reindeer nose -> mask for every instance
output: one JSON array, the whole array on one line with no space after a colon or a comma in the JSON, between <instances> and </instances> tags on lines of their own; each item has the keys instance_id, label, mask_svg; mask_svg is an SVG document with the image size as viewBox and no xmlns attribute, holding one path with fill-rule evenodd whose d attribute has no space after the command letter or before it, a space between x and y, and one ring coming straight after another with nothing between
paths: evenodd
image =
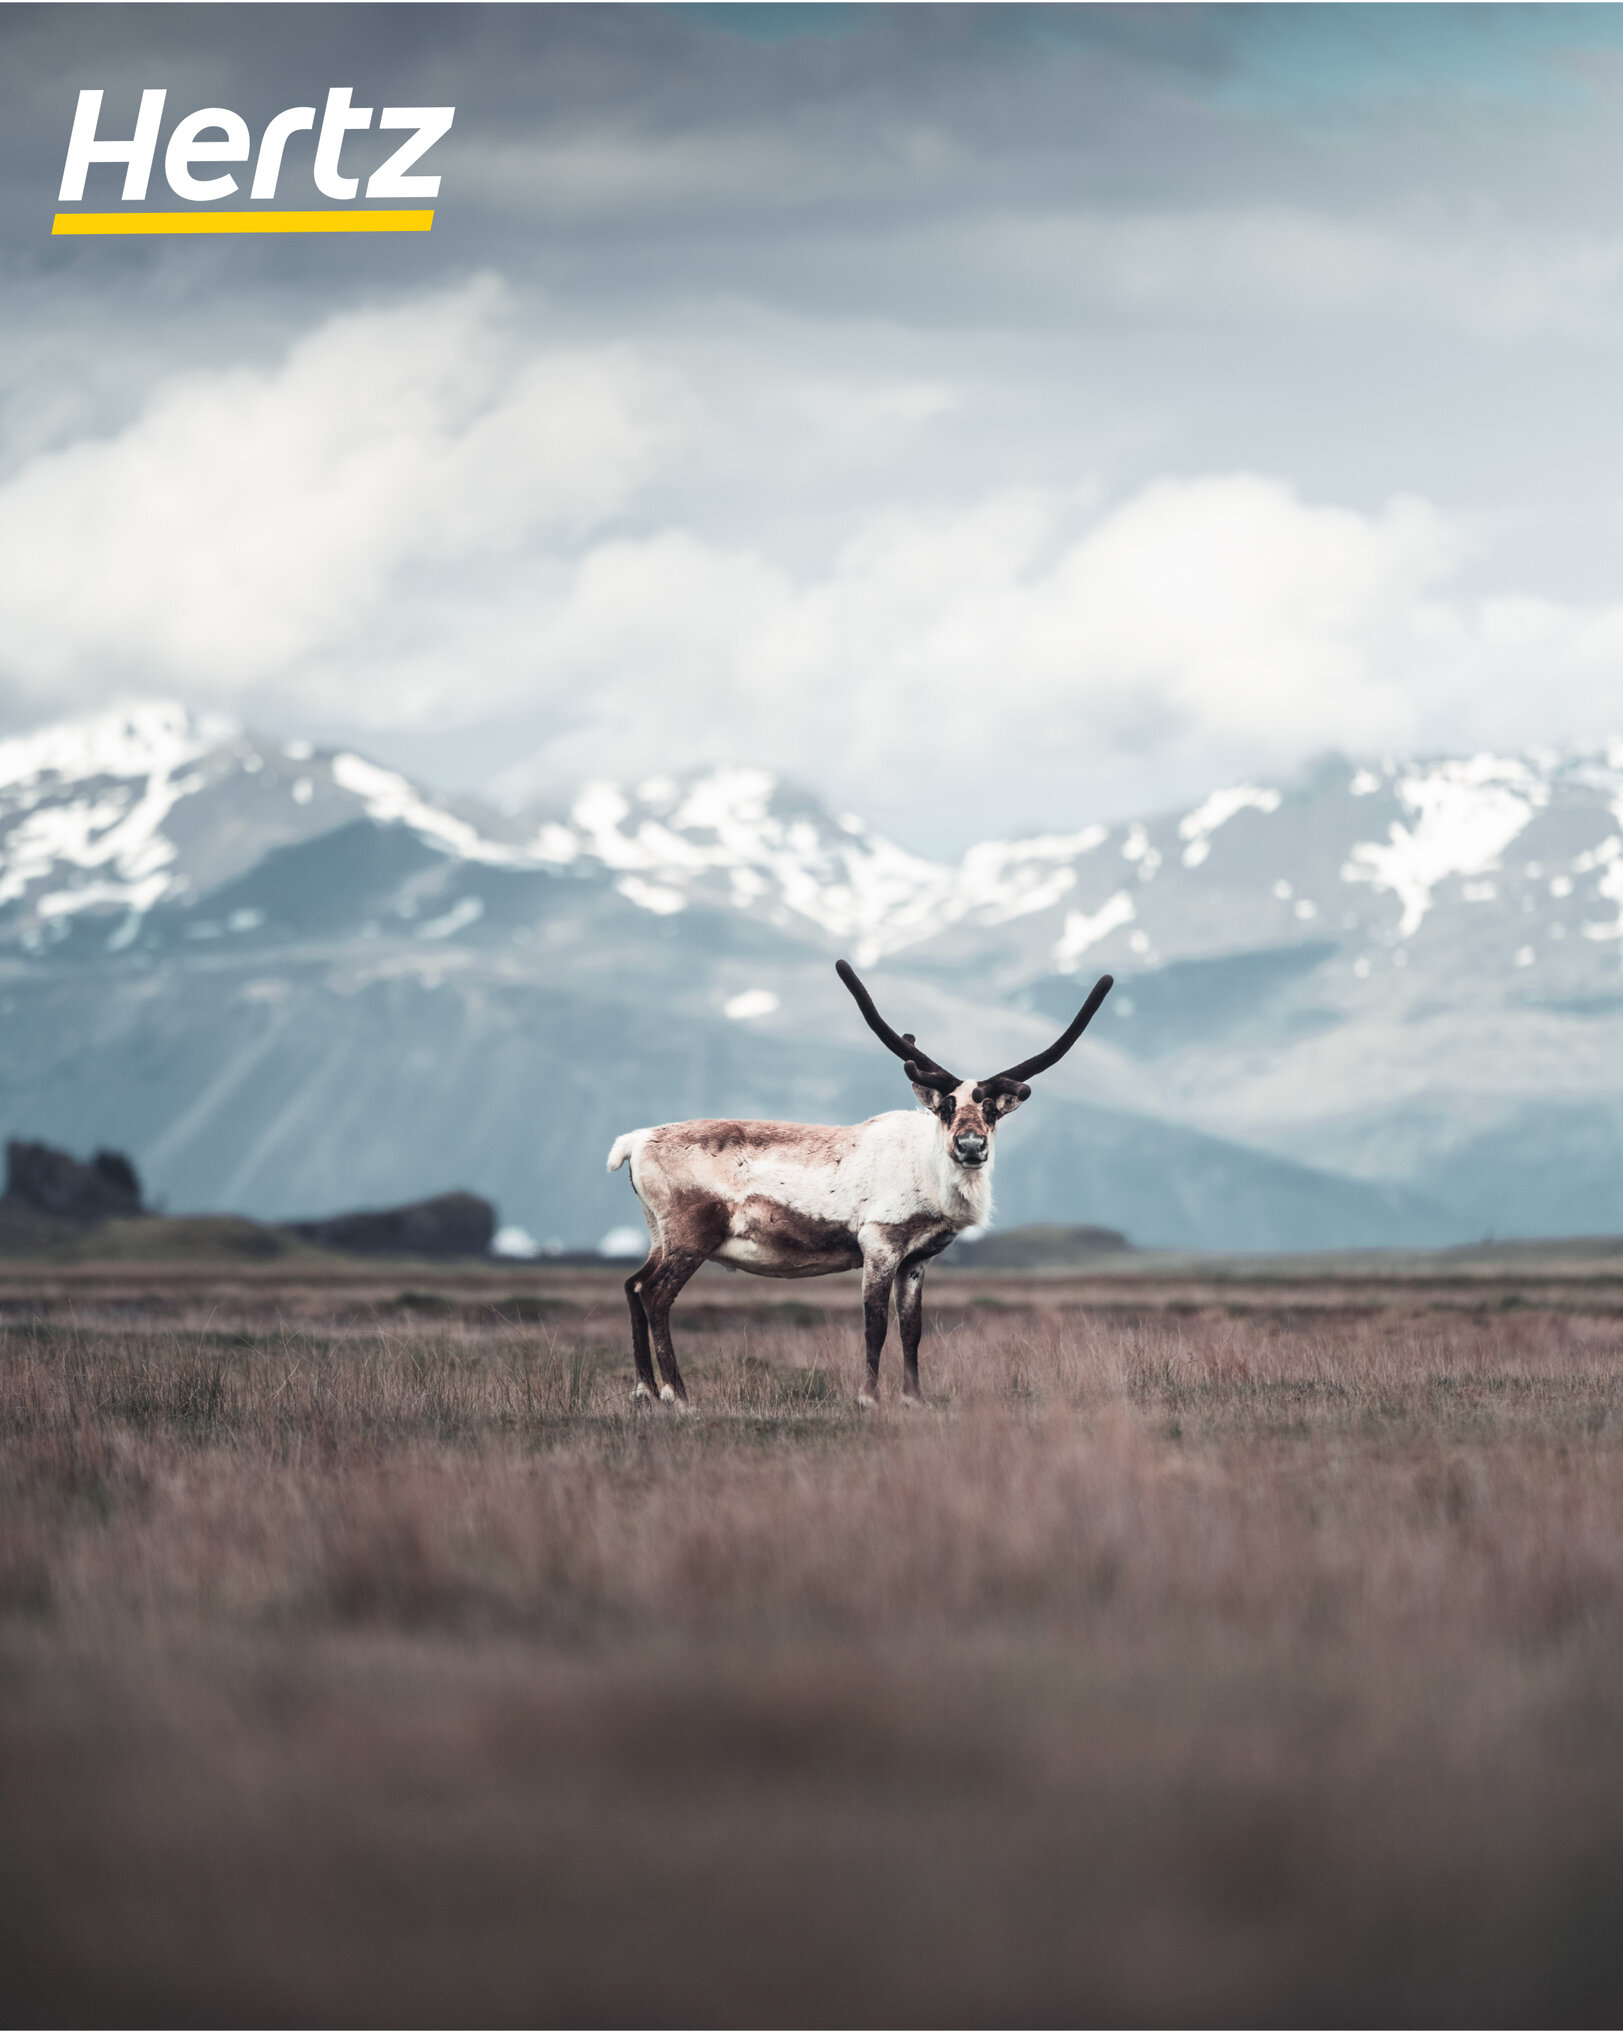
<instances>
[{"instance_id":1,"label":"reindeer nose","mask_svg":"<svg viewBox=\"0 0 1623 2033\"><path fill-rule=\"evenodd\" d=\"M954 1143L957 1154L964 1162L979 1163L985 1158L987 1147L987 1138L983 1135L968 1131L955 1135Z\"/></svg>"}]
</instances>

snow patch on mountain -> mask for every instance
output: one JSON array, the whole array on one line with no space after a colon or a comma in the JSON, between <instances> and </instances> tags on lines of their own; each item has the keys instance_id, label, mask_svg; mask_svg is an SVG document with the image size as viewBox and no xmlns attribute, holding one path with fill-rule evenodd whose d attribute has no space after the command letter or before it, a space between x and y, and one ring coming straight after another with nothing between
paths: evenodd
<instances>
[{"instance_id":1,"label":"snow patch on mountain","mask_svg":"<svg viewBox=\"0 0 1623 2033\"><path fill-rule=\"evenodd\" d=\"M176 702L147 702L53 725L0 742L0 788L9 798L42 790L47 779L77 783L103 778L166 778L242 732L236 723L221 715L194 715Z\"/></svg>"},{"instance_id":2,"label":"snow patch on mountain","mask_svg":"<svg viewBox=\"0 0 1623 2033\"><path fill-rule=\"evenodd\" d=\"M1590 853L1577 857L1574 866L1585 863L1585 872L1598 866L1602 872L1596 888L1596 896L1619 906L1618 918L1612 922L1585 922L1579 927L1586 938L1597 941L1607 941L1623 938L1623 840L1612 834ZM1612 805L1613 816L1623 819L1623 798Z\"/></svg>"},{"instance_id":3,"label":"snow patch on mountain","mask_svg":"<svg viewBox=\"0 0 1623 2033\"><path fill-rule=\"evenodd\" d=\"M189 767L240 732L235 723L214 715L195 719L177 704L157 703L108 712L0 742L0 905L16 902L37 886L60 883L35 897L39 918L56 922L84 910L121 906L143 912L171 889L177 849L162 829L175 805L203 782Z\"/></svg>"},{"instance_id":4,"label":"snow patch on mountain","mask_svg":"<svg viewBox=\"0 0 1623 2033\"><path fill-rule=\"evenodd\" d=\"M476 827L431 803L406 779L347 751L334 755L331 767L333 782L359 799L368 816L378 823L404 823L432 846L465 860L499 866L534 866L536 854L487 840Z\"/></svg>"},{"instance_id":5,"label":"snow patch on mountain","mask_svg":"<svg viewBox=\"0 0 1623 2033\"><path fill-rule=\"evenodd\" d=\"M1108 839L1107 828L1096 824L1072 834L1036 836L1015 842L991 841L969 849L958 870L956 903L961 913L986 923L1006 922L1053 906L1076 884L1075 860L1092 853Z\"/></svg>"},{"instance_id":6,"label":"snow patch on mountain","mask_svg":"<svg viewBox=\"0 0 1623 2033\"><path fill-rule=\"evenodd\" d=\"M774 990L761 988L750 988L735 994L723 1002L723 1013L730 1020L743 1021L775 1013L780 1005L780 998Z\"/></svg>"},{"instance_id":7,"label":"snow patch on mountain","mask_svg":"<svg viewBox=\"0 0 1623 2033\"><path fill-rule=\"evenodd\" d=\"M1403 906L1398 937L1409 940L1418 930L1432 904L1435 887L1452 876L1477 876L1498 866L1501 855L1549 800L1549 787L1524 762L1482 754L1467 760L1446 762L1403 776L1396 787L1403 806L1416 817L1411 825L1393 821L1386 843L1356 842L1341 873L1347 883L1365 882L1396 894Z\"/></svg>"},{"instance_id":8,"label":"snow patch on mountain","mask_svg":"<svg viewBox=\"0 0 1623 2033\"><path fill-rule=\"evenodd\" d=\"M570 813L573 830L551 823L536 836L535 849L560 866L587 854L623 874L617 888L647 909L669 910L668 899L713 891L717 899L782 922L798 917L852 946L859 963L926 941L961 920L997 924L1052 908L1076 885L1076 863L1105 844L1109 831L1097 823L1071 833L978 843L956 865L912 854L847 813L837 819L765 770L723 767L680 784L665 776L644 780L631 795L613 782L596 781L583 788Z\"/></svg>"},{"instance_id":9,"label":"snow patch on mountain","mask_svg":"<svg viewBox=\"0 0 1623 2033\"><path fill-rule=\"evenodd\" d=\"M1269 815L1279 810L1282 795L1276 790L1251 786L1239 786L1213 792L1202 804L1180 821L1178 829L1180 837L1187 842L1182 854L1184 867L1199 867L1209 856L1211 835L1243 810L1254 809Z\"/></svg>"},{"instance_id":10,"label":"snow patch on mountain","mask_svg":"<svg viewBox=\"0 0 1623 2033\"><path fill-rule=\"evenodd\" d=\"M1099 910L1091 915L1076 911L1067 913L1064 927L1053 953L1054 965L1059 972L1070 973L1075 971L1084 953L1114 930L1133 921L1136 911L1132 897L1125 889L1113 894Z\"/></svg>"},{"instance_id":11,"label":"snow patch on mountain","mask_svg":"<svg viewBox=\"0 0 1623 2033\"><path fill-rule=\"evenodd\" d=\"M468 896L459 900L448 912L419 926L415 934L419 940L447 940L480 919L484 913L484 903L478 896Z\"/></svg>"},{"instance_id":12,"label":"snow patch on mountain","mask_svg":"<svg viewBox=\"0 0 1623 2033\"><path fill-rule=\"evenodd\" d=\"M745 909L761 903L804 918L838 937L853 939L867 958L910 935L924 936L937 927L955 872L896 847L855 819L833 822L806 801L796 801L768 771L719 768L682 786L661 777L638 786L637 806L612 782L596 781L583 788L570 813L576 831L575 852L593 855L608 868L626 871L617 887L634 902L657 912L680 907L689 890L714 880L723 899ZM546 832L550 859L571 860L554 828Z\"/></svg>"},{"instance_id":13,"label":"snow patch on mountain","mask_svg":"<svg viewBox=\"0 0 1623 2033\"><path fill-rule=\"evenodd\" d=\"M640 908L660 916L674 915L687 908L687 899L681 890L664 885L649 882L640 877L629 874L621 877L615 885L617 892Z\"/></svg>"}]
</instances>

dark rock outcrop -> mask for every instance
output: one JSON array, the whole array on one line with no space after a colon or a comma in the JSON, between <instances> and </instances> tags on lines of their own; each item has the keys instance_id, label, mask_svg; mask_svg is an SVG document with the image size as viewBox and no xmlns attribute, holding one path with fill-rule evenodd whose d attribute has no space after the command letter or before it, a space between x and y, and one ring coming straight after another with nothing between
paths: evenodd
<instances>
[{"instance_id":1,"label":"dark rock outcrop","mask_svg":"<svg viewBox=\"0 0 1623 2033\"><path fill-rule=\"evenodd\" d=\"M4 1199L9 1205L78 1222L94 1222L117 1216L132 1216L142 1214L141 1188L136 1170L126 1155L110 1150L98 1150L88 1164L46 1144L11 1139L6 1146L6 1178Z\"/></svg>"},{"instance_id":2,"label":"dark rock outcrop","mask_svg":"<svg viewBox=\"0 0 1623 2033\"><path fill-rule=\"evenodd\" d=\"M398 1207L341 1214L327 1218L283 1224L288 1231L306 1241L348 1253L420 1256L484 1256L496 1232L496 1211L490 1202L467 1192L454 1192Z\"/></svg>"}]
</instances>

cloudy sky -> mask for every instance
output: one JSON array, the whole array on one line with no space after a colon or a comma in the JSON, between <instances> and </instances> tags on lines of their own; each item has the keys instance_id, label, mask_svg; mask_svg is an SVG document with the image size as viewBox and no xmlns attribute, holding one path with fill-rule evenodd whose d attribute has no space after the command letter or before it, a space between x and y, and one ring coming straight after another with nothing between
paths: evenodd
<instances>
[{"instance_id":1,"label":"cloudy sky","mask_svg":"<svg viewBox=\"0 0 1623 2033\"><path fill-rule=\"evenodd\" d=\"M1623 725L1623 9L134 7L0 9L0 726L148 693L226 709L275 734L348 740L439 785L524 801L580 780L729 758L782 768L922 849L1165 807L1240 778L1281 779L1322 753L1582 742ZM255 139L272 113L353 85L356 105L456 104L431 236L53 241L48 234L78 90L105 89L104 126L130 133L141 89L167 87L166 123L207 104L241 112ZM289 144L287 202L310 172L307 136ZM117 204L123 171L98 169L85 202Z\"/></svg>"}]
</instances>

